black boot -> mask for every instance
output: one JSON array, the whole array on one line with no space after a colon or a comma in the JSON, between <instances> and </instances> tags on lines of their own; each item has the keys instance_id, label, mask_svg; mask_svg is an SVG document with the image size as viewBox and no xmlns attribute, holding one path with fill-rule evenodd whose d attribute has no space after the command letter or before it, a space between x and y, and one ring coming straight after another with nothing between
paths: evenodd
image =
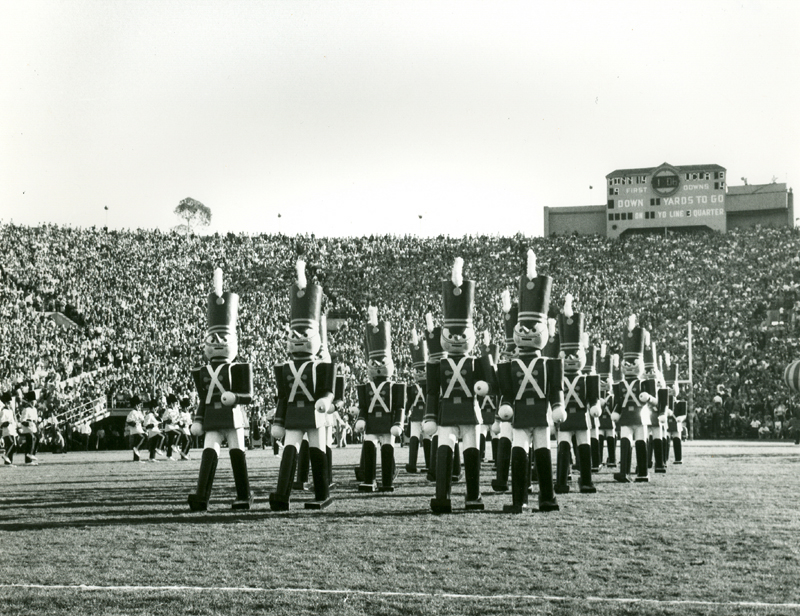
<instances>
[{"instance_id":1,"label":"black boot","mask_svg":"<svg viewBox=\"0 0 800 616\"><path fill-rule=\"evenodd\" d=\"M395 464L394 447L390 444L384 444L381 448L381 460L382 482L380 489L381 492L394 492L394 487L393 482L394 478Z\"/></svg>"},{"instance_id":2,"label":"black boot","mask_svg":"<svg viewBox=\"0 0 800 616\"><path fill-rule=\"evenodd\" d=\"M591 472L595 473L599 472L600 468L600 444L599 440L595 438L591 438Z\"/></svg>"},{"instance_id":3,"label":"black boot","mask_svg":"<svg viewBox=\"0 0 800 616\"><path fill-rule=\"evenodd\" d=\"M479 434L479 452L481 464L485 460L486 443L486 436L483 434Z\"/></svg>"},{"instance_id":4,"label":"black boot","mask_svg":"<svg viewBox=\"0 0 800 616\"><path fill-rule=\"evenodd\" d=\"M655 460L655 467L654 469L655 473L666 473L667 469L663 457L664 447L662 439L654 439L653 445Z\"/></svg>"},{"instance_id":5,"label":"black boot","mask_svg":"<svg viewBox=\"0 0 800 616\"><path fill-rule=\"evenodd\" d=\"M253 495L250 489L249 479L245 451L238 449L230 449L229 456L230 454L231 465L235 483L237 496L232 505L232 509L250 509L253 503Z\"/></svg>"},{"instance_id":6,"label":"black boot","mask_svg":"<svg viewBox=\"0 0 800 616\"><path fill-rule=\"evenodd\" d=\"M377 491L376 473L377 461L377 455L375 443L371 441L364 441L362 446L363 462L363 480L358 489L359 492L373 492Z\"/></svg>"},{"instance_id":7,"label":"black boot","mask_svg":"<svg viewBox=\"0 0 800 616\"><path fill-rule=\"evenodd\" d=\"M484 510L484 505L481 497L480 488L480 470L481 464L480 451L476 448L468 448L463 451L466 487L465 510L480 511Z\"/></svg>"},{"instance_id":8,"label":"black boot","mask_svg":"<svg viewBox=\"0 0 800 616\"><path fill-rule=\"evenodd\" d=\"M648 463L647 456L648 452L647 441L641 440L636 440L635 447L637 462L637 473L635 479L636 482L649 482Z\"/></svg>"},{"instance_id":9,"label":"black boot","mask_svg":"<svg viewBox=\"0 0 800 616\"><path fill-rule=\"evenodd\" d=\"M460 444L456 442L453 454L452 477L452 482L457 483L461 480L462 476L462 465Z\"/></svg>"},{"instance_id":10,"label":"black boot","mask_svg":"<svg viewBox=\"0 0 800 616\"><path fill-rule=\"evenodd\" d=\"M509 468L511 460L512 443L510 439L506 438L500 438L497 446L496 463L496 477L492 480L491 485L492 489L496 492L504 492L508 491L508 486Z\"/></svg>"},{"instance_id":11,"label":"black boot","mask_svg":"<svg viewBox=\"0 0 800 616\"><path fill-rule=\"evenodd\" d=\"M431 501L431 509L433 513L452 513L450 495L454 452L447 445L438 447L436 458L436 488L435 497Z\"/></svg>"},{"instance_id":12,"label":"black boot","mask_svg":"<svg viewBox=\"0 0 800 616\"><path fill-rule=\"evenodd\" d=\"M294 476L296 471L297 459L297 450L295 446L287 444L284 448L279 469L278 480L275 492L270 493L269 499L270 509L273 511L285 511L289 509L290 500Z\"/></svg>"},{"instance_id":13,"label":"black boot","mask_svg":"<svg viewBox=\"0 0 800 616\"><path fill-rule=\"evenodd\" d=\"M570 443L566 441L558 442L557 453L556 483L554 489L557 494L562 494L569 493L570 489L567 480L570 473L571 459L571 450Z\"/></svg>"},{"instance_id":14,"label":"black boot","mask_svg":"<svg viewBox=\"0 0 800 616\"><path fill-rule=\"evenodd\" d=\"M654 439L651 434L646 441L646 445L647 467L648 469L653 468ZM637 468L638 466L638 457L637 459Z\"/></svg>"},{"instance_id":15,"label":"black boot","mask_svg":"<svg viewBox=\"0 0 800 616\"><path fill-rule=\"evenodd\" d=\"M674 457L674 465L682 465L682 440L678 437L673 437Z\"/></svg>"},{"instance_id":16,"label":"black boot","mask_svg":"<svg viewBox=\"0 0 800 616\"><path fill-rule=\"evenodd\" d=\"M503 506L503 512L508 513L521 514L528 510L528 484L530 464L528 455L522 447L514 447L511 451L511 482L512 504Z\"/></svg>"},{"instance_id":17,"label":"black boot","mask_svg":"<svg viewBox=\"0 0 800 616\"><path fill-rule=\"evenodd\" d=\"M188 501L191 511L206 511L207 509L218 461L218 456L216 450L212 448L206 448L203 452L201 460L197 490L195 494L189 494Z\"/></svg>"},{"instance_id":18,"label":"black boot","mask_svg":"<svg viewBox=\"0 0 800 616\"><path fill-rule=\"evenodd\" d=\"M580 493L596 493L596 488L592 481L592 471L591 446L587 444L578 445L578 456L580 470L579 485Z\"/></svg>"},{"instance_id":19,"label":"black boot","mask_svg":"<svg viewBox=\"0 0 800 616\"><path fill-rule=\"evenodd\" d=\"M499 438L494 437L491 439L492 461L493 466L491 470L496 471L496 465L498 452Z\"/></svg>"},{"instance_id":20,"label":"black boot","mask_svg":"<svg viewBox=\"0 0 800 616\"><path fill-rule=\"evenodd\" d=\"M438 434L432 438L430 448L430 458L426 478L430 482L436 482L436 467L438 456Z\"/></svg>"},{"instance_id":21,"label":"black boot","mask_svg":"<svg viewBox=\"0 0 800 616\"><path fill-rule=\"evenodd\" d=\"M425 464L425 469L424 469L427 475L427 469L430 468L431 460L431 439L423 437L422 442L422 447Z\"/></svg>"},{"instance_id":22,"label":"black boot","mask_svg":"<svg viewBox=\"0 0 800 616\"><path fill-rule=\"evenodd\" d=\"M409 443L409 449L408 462L405 467L407 473L417 473L417 461L419 445L419 439L415 436L411 436Z\"/></svg>"},{"instance_id":23,"label":"black boot","mask_svg":"<svg viewBox=\"0 0 800 616\"><path fill-rule=\"evenodd\" d=\"M663 460L665 467L669 461L670 449L670 443L671 439L668 435L667 437L662 439L663 449Z\"/></svg>"},{"instance_id":24,"label":"black boot","mask_svg":"<svg viewBox=\"0 0 800 616\"><path fill-rule=\"evenodd\" d=\"M328 475L328 460L327 453L317 448L309 447L309 458L313 480L314 494L314 500L305 503L304 508L318 510L327 507L333 501L330 497L330 481Z\"/></svg>"},{"instance_id":25,"label":"black boot","mask_svg":"<svg viewBox=\"0 0 800 616\"><path fill-rule=\"evenodd\" d=\"M617 464L616 453L616 437L612 435L612 436L607 437L608 451L608 455L606 465L609 468L616 468Z\"/></svg>"},{"instance_id":26,"label":"black boot","mask_svg":"<svg viewBox=\"0 0 800 616\"><path fill-rule=\"evenodd\" d=\"M365 456L365 451L364 446L367 441L362 441L362 447L360 456L359 465L355 469L355 474L356 480L360 483L364 482Z\"/></svg>"},{"instance_id":27,"label":"black boot","mask_svg":"<svg viewBox=\"0 0 800 616\"><path fill-rule=\"evenodd\" d=\"M553 488L552 468L551 455L548 447L537 449L534 453L536 466L539 479L539 485L538 510L541 512L558 511L559 508Z\"/></svg>"},{"instance_id":28,"label":"black boot","mask_svg":"<svg viewBox=\"0 0 800 616\"><path fill-rule=\"evenodd\" d=\"M308 483L309 473L309 444L307 440L303 440L301 443L297 463L297 475L293 484L293 490L305 490Z\"/></svg>"},{"instance_id":29,"label":"black boot","mask_svg":"<svg viewBox=\"0 0 800 616\"><path fill-rule=\"evenodd\" d=\"M625 483L631 482L629 474L631 455L631 441L625 437L620 440L620 472L614 474L614 480L618 482ZM608 442L611 442L611 437Z\"/></svg>"}]
</instances>

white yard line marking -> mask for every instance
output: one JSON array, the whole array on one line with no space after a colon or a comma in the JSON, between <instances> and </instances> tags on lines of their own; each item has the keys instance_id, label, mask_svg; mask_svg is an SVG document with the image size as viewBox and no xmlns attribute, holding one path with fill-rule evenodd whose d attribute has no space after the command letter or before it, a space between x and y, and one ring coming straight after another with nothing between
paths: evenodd
<instances>
[{"instance_id":1,"label":"white yard line marking","mask_svg":"<svg viewBox=\"0 0 800 616\"><path fill-rule=\"evenodd\" d=\"M87 591L114 591L125 592L148 591L172 591L264 593L292 593L375 596L382 597L407 597L482 600L534 600L554 602L565 602L586 601L596 603L643 604L652 605L693 605L719 607L755 607L800 609L800 603L773 603L749 601L730 601L722 602L698 600L665 600L618 597L576 597L518 594L483 595L479 594L374 591L335 589L289 588L230 587L220 586L153 586L111 585L107 586L85 585L0 584L0 589L74 590Z\"/></svg>"}]
</instances>

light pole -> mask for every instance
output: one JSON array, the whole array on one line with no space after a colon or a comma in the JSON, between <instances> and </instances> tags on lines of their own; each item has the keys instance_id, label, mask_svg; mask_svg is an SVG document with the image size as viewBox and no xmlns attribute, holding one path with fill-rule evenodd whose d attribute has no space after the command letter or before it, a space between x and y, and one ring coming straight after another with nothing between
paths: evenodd
<instances>
[{"instance_id":1,"label":"light pole","mask_svg":"<svg viewBox=\"0 0 800 616\"><path fill-rule=\"evenodd\" d=\"M105 215L105 226L106 232L108 229L108 212L109 208L106 204L104 207Z\"/></svg>"}]
</instances>

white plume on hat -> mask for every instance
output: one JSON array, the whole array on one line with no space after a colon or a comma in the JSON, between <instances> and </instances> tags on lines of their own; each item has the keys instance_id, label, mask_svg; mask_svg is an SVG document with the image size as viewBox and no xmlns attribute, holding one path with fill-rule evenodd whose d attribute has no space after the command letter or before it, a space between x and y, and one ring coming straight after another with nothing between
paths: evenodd
<instances>
[{"instance_id":1,"label":"white plume on hat","mask_svg":"<svg viewBox=\"0 0 800 616\"><path fill-rule=\"evenodd\" d=\"M607 353L607 342L603 341L600 346L600 355L601 357L605 357Z\"/></svg>"},{"instance_id":2,"label":"white plume on hat","mask_svg":"<svg viewBox=\"0 0 800 616\"><path fill-rule=\"evenodd\" d=\"M368 306L368 324L372 326L378 326L378 312L377 307L373 306Z\"/></svg>"},{"instance_id":3,"label":"white plume on hat","mask_svg":"<svg viewBox=\"0 0 800 616\"><path fill-rule=\"evenodd\" d=\"M552 318L551 318L549 319L548 320L548 332L550 337L551 337L555 336L556 332L556 319Z\"/></svg>"},{"instance_id":4,"label":"white plume on hat","mask_svg":"<svg viewBox=\"0 0 800 616\"><path fill-rule=\"evenodd\" d=\"M537 277L536 262L536 258L535 254L533 250L529 248L527 252L527 272L526 272L528 280L532 280Z\"/></svg>"},{"instance_id":5,"label":"white plume on hat","mask_svg":"<svg viewBox=\"0 0 800 616\"><path fill-rule=\"evenodd\" d=\"M416 329L412 329L411 332L411 339L412 345L417 346L419 343L419 338Z\"/></svg>"},{"instance_id":6,"label":"white plume on hat","mask_svg":"<svg viewBox=\"0 0 800 616\"><path fill-rule=\"evenodd\" d=\"M307 285L307 281L305 273L305 262L299 258L296 263L296 273L297 283L298 289L305 289Z\"/></svg>"},{"instance_id":7,"label":"white plume on hat","mask_svg":"<svg viewBox=\"0 0 800 616\"><path fill-rule=\"evenodd\" d=\"M635 328L636 324L636 316L635 314L631 314L628 318L627 327L628 331L631 331Z\"/></svg>"},{"instance_id":8,"label":"white plume on hat","mask_svg":"<svg viewBox=\"0 0 800 616\"><path fill-rule=\"evenodd\" d=\"M223 273L221 268L217 267L214 271L213 277L214 291L216 295L221 297L223 293Z\"/></svg>"},{"instance_id":9,"label":"white plume on hat","mask_svg":"<svg viewBox=\"0 0 800 616\"><path fill-rule=\"evenodd\" d=\"M574 313L573 310L573 297L571 293L567 293L565 297L563 311L564 316L568 318L572 317Z\"/></svg>"},{"instance_id":10,"label":"white plume on hat","mask_svg":"<svg viewBox=\"0 0 800 616\"><path fill-rule=\"evenodd\" d=\"M432 314L429 312L425 314L425 316L426 328L428 332L433 332L434 328L434 324Z\"/></svg>"},{"instance_id":11,"label":"white plume on hat","mask_svg":"<svg viewBox=\"0 0 800 616\"><path fill-rule=\"evenodd\" d=\"M501 299L502 309L504 313L508 313L511 309L511 299L509 290L505 289L501 295Z\"/></svg>"},{"instance_id":12,"label":"white plume on hat","mask_svg":"<svg viewBox=\"0 0 800 616\"><path fill-rule=\"evenodd\" d=\"M487 346L491 343L491 336L488 330L483 331L483 343L486 347Z\"/></svg>"},{"instance_id":13,"label":"white plume on hat","mask_svg":"<svg viewBox=\"0 0 800 616\"><path fill-rule=\"evenodd\" d=\"M451 279L453 284L457 287L461 287L463 283L463 258L459 257L456 257L453 264L452 273Z\"/></svg>"}]
</instances>

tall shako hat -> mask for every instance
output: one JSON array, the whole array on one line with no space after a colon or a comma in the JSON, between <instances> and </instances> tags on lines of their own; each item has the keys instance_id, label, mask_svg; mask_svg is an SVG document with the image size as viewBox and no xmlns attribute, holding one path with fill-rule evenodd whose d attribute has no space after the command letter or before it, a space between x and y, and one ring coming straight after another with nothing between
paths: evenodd
<instances>
[{"instance_id":1,"label":"tall shako hat","mask_svg":"<svg viewBox=\"0 0 800 616\"><path fill-rule=\"evenodd\" d=\"M596 374L596 368L598 348L595 344L590 344L589 339L589 334L584 331L583 338L583 348L585 349L586 361L583 372L587 374Z\"/></svg>"},{"instance_id":2,"label":"tall shako hat","mask_svg":"<svg viewBox=\"0 0 800 616\"><path fill-rule=\"evenodd\" d=\"M652 340L649 332L644 328L643 333L644 342L643 349L643 359L645 371L650 372L655 372L657 366L656 364L657 360L656 343Z\"/></svg>"},{"instance_id":3,"label":"tall shako hat","mask_svg":"<svg viewBox=\"0 0 800 616\"><path fill-rule=\"evenodd\" d=\"M413 367L419 369L423 369L428 359L428 345L426 339L420 339L416 331L417 330L412 330L412 339L409 348Z\"/></svg>"},{"instance_id":4,"label":"tall shako hat","mask_svg":"<svg viewBox=\"0 0 800 616\"><path fill-rule=\"evenodd\" d=\"M428 355L428 362L437 362L447 355L441 344L441 327L434 325L432 314L427 312L425 316L426 324L426 330L425 335L427 343Z\"/></svg>"},{"instance_id":5,"label":"tall shako hat","mask_svg":"<svg viewBox=\"0 0 800 616\"><path fill-rule=\"evenodd\" d=\"M457 257L453 265L451 278L442 282L443 297L444 327L450 329L463 329L472 326L475 286L475 281L463 279L463 261L462 257Z\"/></svg>"},{"instance_id":6,"label":"tall shako hat","mask_svg":"<svg viewBox=\"0 0 800 616\"><path fill-rule=\"evenodd\" d=\"M548 340L541 352L542 356L553 358L558 358L561 350L560 335L556 328L557 324L556 319L552 318L547 320L548 330Z\"/></svg>"},{"instance_id":7,"label":"tall shako hat","mask_svg":"<svg viewBox=\"0 0 800 616\"><path fill-rule=\"evenodd\" d=\"M223 281L221 268L216 268L213 276L214 290L208 295L207 306L207 334L217 333L221 334L236 335L238 312L239 296L235 293L222 291Z\"/></svg>"},{"instance_id":8,"label":"tall shako hat","mask_svg":"<svg viewBox=\"0 0 800 616\"><path fill-rule=\"evenodd\" d=\"M498 363L499 357L499 347L496 343L492 343L490 333L487 331L483 331L483 339L480 348L481 354L490 357L494 365Z\"/></svg>"},{"instance_id":9,"label":"tall shako hat","mask_svg":"<svg viewBox=\"0 0 800 616\"><path fill-rule=\"evenodd\" d=\"M326 314L322 313L319 320L320 334L320 348L318 352L318 357L324 362L330 363L331 359L330 350L328 346L327 318Z\"/></svg>"},{"instance_id":10,"label":"tall shako hat","mask_svg":"<svg viewBox=\"0 0 800 616\"><path fill-rule=\"evenodd\" d=\"M581 348L583 341L584 315L581 313L574 313L573 308L573 296L568 293L565 298L564 305L562 313L558 317L558 331L561 345L561 349L566 355L575 354Z\"/></svg>"},{"instance_id":11,"label":"tall shako hat","mask_svg":"<svg viewBox=\"0 0 800 616\"><path fill-rule=\"evenodd\" d=\"M297 280L291 285L290 298L290 328L300 330L319 329L321 309L322 287L317 284L308 284L305 273L305 262L298 259L296 266Z\"/></svg>"},{"instance_id":12,"label":"tall shako hat","mask_svg":"<svg viewBox=\"0 0 800 616\"><path fill-rule=\"evenodd\" d=\"M597 373L604 377L611 375L612 371L612 357L607 352L607 346L605 342L602 342L600 348L599 356L597 360L597 365L596 369ZM588 354L587 356L587 364L588 362Z\"/></svg>"},{"instance_id":13,"label":"tall shako hat","mask_svg":"<svg viewBox=\"0 0 800 616\"><path fill-rule=\"evenodd\" d=\"M644 331L640 326L636 325L636 316L631 314L628 320L626 330L623 337L623 360L634 361L642 359L644 344Z\"/></svg>"},{"instance_id":14,"label":"tall shako hat","mask_svg":"<svg viewBox=\"0 0 800 616\"><path fill-rule=\"evenodd\" d=\"M537 275L536 266L536 258L533 250L529 249L527 253L527 264L526 273L519 277L519 300L518 323L523 326L531 328L537 323L545 322L549 308L552 282L552 278L548 276Z\"/></svg>"},{"instance_id":15,"label":"tall shako hat","mask_svg":"<svg viewBox=\"0 0 800 616\"><path fill-rule=\"evenodd\" d=\"M618 382L623 380L623 376L621 368L620 359L618 354L614 354L611 356L612 382Z\"/></svg>"},{"instance_id":16,"label":"tall shako hat","mask_svg":"<svg viewBox=\"0 0 800 616\"><path fill-rule=\"evenodd\" d=\"M503 321L505 340L505 353L513 353L516 348L516 344L514 340L514 328L516 327L518 316L518 306L516 303L512 304L510 296L510 292L506 288L501 295L503 317Z\"/></svg>"},{"instance_id":17,"label":"tall shako hat","mask_svg":"<svg viewBox=\"0 0 800 616\"><path fill-rule=\"evenodd\" d=\"M678 379L678 364L672 362L670 352L664 351L661 356L662 360L662 369L661 369L665 382L668 386L672 386Z\"/></svg>"},{"instance_id":18,"label":"tall shako hat","mask_svg":"<svg viewBox=\"0 0 800 616\"><path fill-rule=\"evenodd\" d=\"M374 360L381 360L391 357L391 342L390 323L386 321L378 321L377 311L377 307L371 306L368 309L368 319L365 332L365 343L366 357L367 361Z\"/></svg>"}]
</instances>

